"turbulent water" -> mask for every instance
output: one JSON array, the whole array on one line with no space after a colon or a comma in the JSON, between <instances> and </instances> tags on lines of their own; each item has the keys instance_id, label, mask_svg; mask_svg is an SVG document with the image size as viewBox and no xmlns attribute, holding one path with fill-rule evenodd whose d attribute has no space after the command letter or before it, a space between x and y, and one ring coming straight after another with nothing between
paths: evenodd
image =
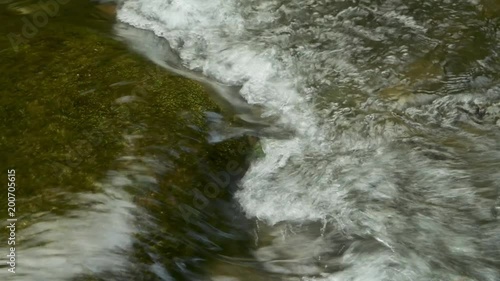
<instances>
[{"instance_id":1,"label":"turbulent water","mask_svg":"<svg viewBox=\"0 0 500 281\"><path fill-rule=\"evenodd\" d=\"M500 5L497 1L461 0L408 1L400 0L375 1L311 0L125 0L120 6L117 19L136 28L152 31L158 36L167 39L171 49L179 58L177 68L228 86L241 86L237 92L251 105L259 107L257 119L272 120L272 127L294 132L288 138L267 136L260 139L266 156L254 162L242 181L235 198L249 218L257 218L255 258L267 272L278 274L276 279L379 281L386 280L464 281L469 280L500 281L500 227L497 216L500 206L499 188L500 174Z\"/></svg>"}]
</instances>

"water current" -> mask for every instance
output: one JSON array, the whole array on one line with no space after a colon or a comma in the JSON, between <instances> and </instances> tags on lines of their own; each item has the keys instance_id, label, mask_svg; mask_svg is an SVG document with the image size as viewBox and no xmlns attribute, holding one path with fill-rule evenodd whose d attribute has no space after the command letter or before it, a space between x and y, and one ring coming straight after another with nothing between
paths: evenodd
<instances>
[{"instance_id":1,"label":"water current","mask_svg":"<svg viewBox=\"0 0 500 281\"><path fill-rule=\"evenodd\" d=\"M261 140L265 156L253 163L243 179L235 198L246 215L266 227L256 227L257 245L254 255L267 271L285 276L298 276L306 280L356 280L362 281L403 280L500 280L500 227L498 223L500 166L500 32L499 3L495 1L313 0L249 0L245 1L157 0L127 0L122 3L118 13L118 20L166 39L183 68L223 84L241 87L238 92L250 105L260 106L258 118L272 120L272 125L294 133L285 139L266 136Z\"/></svg>"},{"instance_id":2,"label":"water current","mask_svg":"<svg viewBox=\"0 0 500 281\"><path fill-rule=\"evenodd\" d=\"M206 0L34 1L0 0L0 55L0 82L2 171L15 167L18 175L17 273L13 276L2 259L0 280L32 281L164 280L263 281L500 281L500 2L496 0ZM4 244L0 244L1 256L12 251ZM40 13L47 13L44 23Z\"/></svg>"}]
</instances>

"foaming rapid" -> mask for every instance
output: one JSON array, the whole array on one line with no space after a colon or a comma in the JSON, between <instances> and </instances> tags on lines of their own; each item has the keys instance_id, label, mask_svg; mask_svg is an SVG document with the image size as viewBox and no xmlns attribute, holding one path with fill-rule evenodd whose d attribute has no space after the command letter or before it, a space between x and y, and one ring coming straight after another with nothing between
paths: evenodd
<instances>
[{"instance_id":1,"label":"foaming rapid","mask_svg":"<svg viewBox=\"0 0 500 281\"><path fill-rule=\"evenodd\" d=\"M266 108L261 117L275 116L278 124L295 130L295 136L286 140L267 138L261 140L265 156L253 163L243 180L236 198L249 217L254 217L268 226L259 230L260 244L254 255L268 271L286 276L300 276L307 280L354 280L358 281L407 280L500 280L500 228L497 217L500 206L498 183L500 179L500 71L498 18L485 1L342 1L338 0L284 1L127 0L122 2L117 19L136 27L153 31L157 36L166 38L184 67L227 85L241 86L239 93L250 103Z\"/></svg>"}]
</instances>

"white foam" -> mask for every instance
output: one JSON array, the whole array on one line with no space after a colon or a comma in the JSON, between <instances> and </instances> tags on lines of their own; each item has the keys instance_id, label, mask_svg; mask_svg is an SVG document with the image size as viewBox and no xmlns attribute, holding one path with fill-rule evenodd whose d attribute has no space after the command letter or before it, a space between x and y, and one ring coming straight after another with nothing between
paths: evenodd
<instances>
[{"instance_id":1,"label":"white foam","mask_svg":"<svg viewBox=\"0 0 500 281\"><path fill-rule=\"evenodd\" d=\"M17 261L16 274L6 274L1 280L24 280L28 281L43 280L68 280L82 274L97 274L105 272L119 272L129 267L127 254L132 244L132 234L136 231L133 221L132 211L136 211L136 206L132 204L128 194L116 187L109 185L105 187L106 193L90 194L72 194L66 196L78 206L89 206L91 207L72 211L62 216L47 214L37 218L35 222L27 228L18 232ZM3 247L1 252L7 252Z\"/></svg>"},{"instance_id":2,"label":"white foam","mask_svg":"<svg viewBox=\"0 0 500 281\"><path fill-rule=\"evenodd\" d=\"M51 280L72 280L77 277L86 275L97 276L108 274L119 276L130 274L130 269L133 265L129 257L133 255L134 234L141 232L137 227L137 220L139 216L142 222L148 218L133 202L132 197L125 189L138 184L156 184L156 178L152 177L156 169L165 169L154 160L144 156L125 155L117 159L121 168L116 170L110 170L102 180L94 183L97 191L93 193L63 193L57 194L49 200L63 200L65 204L69 204L68 210L60 210L63 214L55 214L51 212L34 214L29 218L19 219L18 224L29 219L28 228L17 231L16 254L17 258L16 273L12 274L5 270L0 273L2 280L17 280L28 281ZM142 137L138 135L124 135L124 139L128 141L127 152L134 154L134 140ZM165 274L160 272L161 266L155 266L159 277ZM2 247L0 251L7 254L7 249Z\"/></svg>"},{"instance_id":3,"label":"white foam","mask_svg":"<svg viewBox=\"0 0 500 281\"><path fill-rule=\"evenodd\" d=\"M262 105L268 110L263 114L280 116L279 122L296 130L296 136L288 140L261 139L265 157L253 163L242 181L236 198L249 216L258 218L271 225L283 222L301 224L310 221L323 221L331 227L330 233L340 233L349 240L340 262L346 268L336 273L325 271L321 280L453 280L462 277L453 268L444 266L439 272L428 261L441 265L451 260L469 265L468 274L479 276L484 272L485 280L494 280L500 273L478 259L483 248L492 241L492 237L484 237L477 231L479 214L484 214L483 220L493 220L489 211L495 204L495 198L484 198L478 195L474 171L466 166L483 165L471 153L498 155L498 134L480 138L475 132L463 131L464 122L472 117L457 108L464 102L472 109L478 103L471 98L474 94L429 99L415 105L408 104L401 112L390 112L395 108L403 108L369 96L378 88L386 86L389 79L399 81L398 74L416 58L432 51L439 40L427 36L431 21L422 22L408 14L409 8L397 0L387 2L381 7L367 4L350 6L343 1L275 1L127 0L118 13L119 20L137 27L153 31L156 35L166 38L182 60L184 66L223 83L242 86L240 93L249 103ZM468 150L444 144L449 136L457 137ZM482 176L493 182L499 179L498 174L488 170ZM493 128L489 121L476 128L486 131ZM334 105L333 101L341 102L349 99L354 106ZM393 24L404 25L404 34L398 34ZM376 244L371 252L362 247L368 243ZM498 98L487 98L487 105L496 102ZM373 55L374 48L380 48L381 55ZM289 264L296 266L300 265L292 258ZM496 255L491 253L486 259L494 260ZM462 207L471 211L464 215Z\"/></svg>"}]
</instances>

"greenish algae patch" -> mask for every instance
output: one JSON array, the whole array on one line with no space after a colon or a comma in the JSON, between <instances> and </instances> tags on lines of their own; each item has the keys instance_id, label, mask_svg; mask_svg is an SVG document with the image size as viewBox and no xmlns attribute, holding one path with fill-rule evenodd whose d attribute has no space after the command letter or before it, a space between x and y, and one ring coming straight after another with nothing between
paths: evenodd
<instances>
[{"instance_id":1,"label":"greenish algae patch","mask_svg":"<svg viewBox=\"0 0 500 281\"><path fill-rule=\"evenodd\" d=\"M179 204L192 205L193 195L190 189L198 187L203 192L204 184L210 181L209 171L217 172L226 170L225 164L231 159L241 166L231 176L233 180L243 174L248 146L245 141L235 140L216 145L208 145L205 141L206 126L204 111L218 111L218 107L207 96L203 87L192 81L166 73L138 56L131 55L123 45L85 28L67 24L50 24L15 52L11 50L1 54L0 103L3 109L0 113L0 120L2 156L1 171L15 167L18 180L17 199L18 209L17 216L23 218L22 226L26 227L31 222L29 218L42 212L51 212L63 215L66 211L79 206L69 206L63 199L77 192L98 192L99 188L93 183L100 181L122 154L125 146L124 133L133 133L133 128L139 128L140 133L146 136L138 145L138 154L162 154L149 148L155 145L177 150L179 156L175 160L175 169L159 178L160 188L153 191L145 189L135 191L138 204L148 211L155 212L159 207L165 215L158 218L161 225L158 236L164 232L172 237L172 229L179 228L172 212L178 212ZM161 203L157 205L146 204L154 199ZM165 242L159 241L155 247L161 247ZM0 200L7 200L2 192ZM189 129L188 125L199 129ZM220 197L225 194L221 189ZM190 220L183 225L194 222Z\"/></svg>"},{"instance_id":2,"label":"greenish algae patch","mask_svg":"<svg viewBox=\"0 0 500 281\"><path fill-rule=\"evenodd\" d=\"M18 52L11 51L2 53L0 101L3 109L0 113L2 136L1 143L3 154L2 168L11 167L16 168L20 183L17 192L20 215L31 214L35 212L53 210L63 204L46 199L55 196L54 201L58 201L57 194L70 192L95 190L92 183L103 174L122 147L121 129L123 130L125 120L120 120L120 109L112 104L119 92L104 85L113 83L117 79L138 76L141 64L128 59L115 56L109 60L110 54L119 48L115 43L104 41L90 31L72 26L54 26L40 32L37 36L21 47Z\"/></svg>"},{"instance_id":3,"label":"greenish algae patch","mask_svg":"<svg viewBox=\"0 0 500 281\"><path fill-rule=\"evenodd\" d=\"M206 227L214 227L230 233L232 227L222 222L216 207L220 202L228 202L236 182L245 173L252 149L247 138L235 139L216 144L207 143L206 111L220 112L219 107L207 95L205 87L188 79L170 74L139 56L133 54L122 44L101 33L108 28L105 23L91 23L92 28L81 27L89 22L80 15L90 12L89 4L70 3L61 7L61 12L38 31L36 35L14 49L4 47L10 44L5 36L0 38L0 104L3 109L0 113L0 145L2 152L0 170L16 169L18 236L30 225L43 221L44 217L54 215L64 218L76 209L84 210L89 206L78 206L73 199L77 193L99 193L108 172L126 169L129 163L117 159L130 156L157 160L164 171L150 172L157 182L155 186L133 179L128 189L143 214L137 216L137 224L140 230L132 253L128 253L135 266L129 270L138 276L155 279L149 269L152 264L160 263L176 274L178 261L202 256L214 250L201 239L185 234L196 233L221 247L228 240L206 233ZM10 13L0 13L0 21L6 21L0 31L6 33L21 31L21 18ZM107 277L90 273L80 280L106 280ZM127 136L139 136L132 145ZM7 201L6 194L0 193L0 200ZM2 212L0 219L5 219L7 214ZM150 219L155 223L144 223ZM23 237L25 243L30 237Z\"/></svg>"}]
</instances>

